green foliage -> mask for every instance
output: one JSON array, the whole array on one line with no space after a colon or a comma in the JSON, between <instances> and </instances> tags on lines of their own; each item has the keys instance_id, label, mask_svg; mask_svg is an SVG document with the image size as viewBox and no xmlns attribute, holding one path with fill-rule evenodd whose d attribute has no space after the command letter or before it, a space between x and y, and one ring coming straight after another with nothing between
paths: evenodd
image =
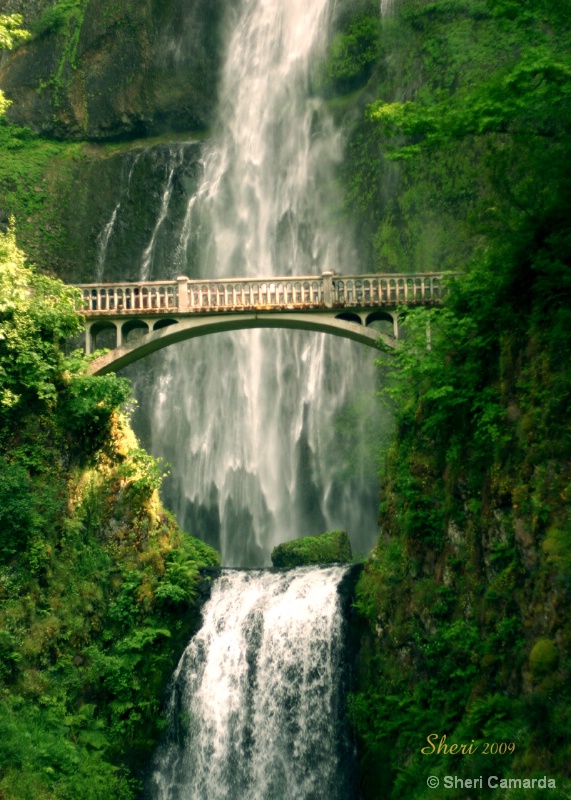
<instances>
[{"instance_id":1,"label":"green foliage","mask_svg":"<svg viewBox=\"0 0 571 800\"><path fill-rule=\"evenodd\" d=\"M208 546L182 533L158 502L156 488L149 490L149 479L157 486L161 474L138 447L123 418L116 415L104 448L97 453L96 468L69 473L63 466L68 435L54 438L54 431L33 450L27 444L35 426L29 420L18 449L9 448L14 464L3 455L0 485L4 510L2 544L9 543L0 557L0 731L3 743L0 765L0 791L15 800L31 797L99 798L114 796L132 800L139 788L139 778L160 733L160 708L163 686L198 619L200 566L219 566L219 555ZM20 464L34 463L34 479ZM143 494L140 486L130 493L130 485L140 481L146 486ZM29 779L17 781L22 770L29 772Z\"/></svg>"},{"instance_id":2,"label":"green foliage","mask_svg":"<svg viewBox=\"0 0 571 800\"><path fill-rule=\"evenodd\" d=\"M13 48L19 42L26 41L30 36L29 32L21 28L22 23L22 19L21 15L17 14L8 15L0 14L0 50ZM7 100L1 90L0 93L0 120L12 102Z\"/></svg>"},{"instance_id":3,"label":"green foliage","mask_svg":"<svg viewBox=\"0 0 571 800\"><path fill-rule=\"evenodd\" d=\"M556 526L552 526L547 530L545 538L542 544L543 550L547 557L548 562L557 568L557 570L565 576L571 576L571 525L568 524L563 530Z\"/></svg>"},{"instance_id":4,"label":"green foliage","mask_svg":"<svg viewBox=\"0 0 571 800\"><path fill-rule=\"evenodd\" d=\"M397 148L392 157L398 159L411 158L423 147L440 147L455 139L492 133L520 137L531 136L552 137L568 133L571 120L571 54L555 54L550 46L534 47L524 54L508 72L465 92L457 92L450 96L444 92L435 95L430 106L412 102L400 103L375 103L370 110L371 119L381 122L389 137L400 134L417 139L416 143Z\"/></svg>"},{"instance_id":5,"label":"green foliage","mask_svg":"<svg viewBox=\"0 0 571 800\"><path fill-rule=\"evenodd\" d=\"M63 340L78 333L81 323L75 311L78 293L61 282L43 275L26 266L24 254L16 245L13 221L6 234L0 232L0 405L4 410L21 408L23 403L38 401L54 403L57 392L56 383L64 367L64 357L59 345Z\"/></svg>"},{"instance_id":6,"label":"green foliage","mask_svg":"<svg viewBox=\"0 0 571 800\"><path fill-rule=\"evenodd\" d=\"M0 458L0 550L3 555L15 553L26 546L29 537L35 527L32 522L33 514L30 501L31 483L28 473L20 464L11 464L4 458Z\"/></svg>"},{"instance_id":7,"label":"green foliage","mask_svg":"<svg viewBox=\"0 0 571 800\"><path fill-rule=\"evenodd\" d=\"M337 34L332 41L326 66L327 77L336 84L337 88L342 91L350 91L367 79L373 66L377 62L379 55L380 21L377 15L368 14L354 18L343 32Z\"/></svg>"},{"instance_id":8,"label":"green foliage","mask_svg":"<svg viewBox=\"0 0 571 800\"><path fill-rule=\"evenodd\" d=\"M159 489L163 479L168 473L161 468L160 459L158 460L148 454L142 448L136 448L128 453L128 458L121 466L118 473L122 479L128 481L128 493L131 500L136 503L142 503L149 499L155 491Z\"/></svg>"},{"instance_id":9,"label":"green foliage","mask_svg":"<svg viewBox=\"0 0 571 800\"><path fill-rule=\"evenodd\" d=\"M324 564L341 562L348 563L352 561L352 555L350 541L346 531L336 530L313 537L308 536L278 545L272 550L271 557L273 567L288 568L316 564Z\"/></svg>"},{"instance_id":10,"label":"green foliage","mask_svg":"<svg viewBox=\"0 0 571 800\"><path fill-rule=\"evenodd\" d=\"M18 800L29 798L117 798L132 800L139 788L139 777L160 732L160 704L163 687L197 619L201 566L218 566L220 557L210 547L185 535L161 506L157 494L164 472L157 461L142 451L118 408L129 397L129 383L114 376L102 378L87 375L87 361L81 353L65 356L61 342L79 331L82 321L76 312L77 292L27 266L12 225L0 238L0 735L0 796Z\"/></svg>"},{"instance_id":11,"label":"green foliage","mask_svg":"<svg viewBox=\"0 0 571 800\"><path fill-rule=\"evenodd\" d=\"M74 142L61 142L36 136L30 129L11 124L7 119L0 116L0 148L2 155L0 162L0 192L5 213L16 216L19 244L39 263L45 263L45 254L49 253L50 263L54 264L61 255L60 250L63 243L62 214L62 192L69 192L74 165L82 157L82 145Z\"/></svg>"},{"instance_id":12,"label":"green foliage","mask_svg":"<svg viewBox=\"0 0 571 800\"><path fill-rule=\"evenodd\" d=\"M383 796L405 798L438 797L425 787L427 775L509 775L566 774L570 742L567 710L569 702L569 510L570 462L571 240L568 213L571 183L561 166L571 158L571 46L563 30L560 3L466 0L435 3L407 0L392 18L383 19L381 65L375 72L379 93L351 140L346 171L349 202L358 207L375 242L373 257L382 270L451 269L444 306L414 311L402 309L405 337L391 362L380 361L385 393L394 408L398 433L386 461L379 514L383 535L358 584L356 607L367 630L359 689L352 698L351 710L362 749L365 796L375 798L373 760L381 760L389 777ZM434 730L452 742L513 741L515 752L510 758L420 756L425 736Z\"/></svg>"},{"instance_id":13,"label":"green foliage","mask_svg":"<svg viewBox=\"0 0 571 800\"><path fill-rule=\"evenodd\" d=\"M85 0L59 0L55 4L47 7L39 18L32 26L32 33L38 37L45 35L52 32L59 32L67 29L72 21L82 15L82 9L85 5Z\"/></svg>"},{"instance_id":14,"label":"green foliage","mask_svg":"<svg viewBox=\"0 0 571 800\"><path fill-rule=\"evenodd\" d=\"M130 397L130 383L125 379L119 378L114 374L97 378L79 373L71 376L61 396L59 412L63 424L86 455L91 454L103 446L109 434L112 412Z\"/></svg>"},{"instance_id":15,"label":"green foliage","mask_svg":"<svg viewBox=\"0 0 571 800\"><path fill-rule=\"evenodd\" d=\"M125 775L118 774L116 768L102 757L101 751L104 738L96 720L92 720L93 706L83 705L75 715L68 715L60 704L42 708L26 703L20 698L8 699L4 701L0 710L0 735L3 744L0 755L1 790L10 798L31 797L40 799L56 797L66 800L75 800L80 796L89 800L104 800L110 796L123 800L132 800L136 783Z\"/></svg>"},{"instance_id":16,"label":"green foliage","mask_svg":"<svg viewBox=\"0 0 571 800\"><path fill-rule=\"evenodd\" d=\"M21 27L23 22L22 16L18 14L5 15L0 13L0 49L11 49L19 42L25 41L30 38L30 33Z\"/></svg>"}]
</instances>

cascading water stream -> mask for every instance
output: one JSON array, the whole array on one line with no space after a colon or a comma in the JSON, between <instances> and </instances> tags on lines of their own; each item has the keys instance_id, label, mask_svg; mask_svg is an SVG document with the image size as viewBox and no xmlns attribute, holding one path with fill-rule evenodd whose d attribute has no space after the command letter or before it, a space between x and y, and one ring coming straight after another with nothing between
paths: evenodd
<instances>
[{"instance_id":1,"label":"cascading water stream","mask_svg":"<svg viewBox=\"0 0 571 800\"><path fill-rule=\"evenodd\" d=\"M214 584L211 598L203 609L203 625L187 647L174 674L169 704L168 736L155 757L148 793L153 800L349 800L355 796L355 760L344 722L343 695L345 688L344 622L338 587L348 568L335 566L322 569L303 568L284 572L226 571Z\"/></svg>"},{"instance_id":2,"label":"cascading water stream","mask_svg":"<svg viewBox=\"0 0 571 800\"><path fill-rule=\"evenodd\" d=\"M215 336L175 346L165 353L152 389L151 450L173 464L173 474L166 486L167 500L183 526L220 548L225 565L238 566L267 565L271 548L281 540L334 527L346 527L352 532L354 549L365 550L372 544L375 531L375 470L356 452L349 469L338 445L350 400L374 393L372 358L357 345L322 335L274 331L249 331ZM203 177L196 192L189 198L186 216L174 247L176 272L213 277L315 274L330 269L340 272L357 271L350 236L334 213L340 206L334 171L342 156L342 140L320 98L311 92L312 75L326 50L333 0L240 0L231 15L235 15L221 81L218 134L202 153ZM349 446L363 449L364 437L356 431Z\"/></svg>"}]
</instances>

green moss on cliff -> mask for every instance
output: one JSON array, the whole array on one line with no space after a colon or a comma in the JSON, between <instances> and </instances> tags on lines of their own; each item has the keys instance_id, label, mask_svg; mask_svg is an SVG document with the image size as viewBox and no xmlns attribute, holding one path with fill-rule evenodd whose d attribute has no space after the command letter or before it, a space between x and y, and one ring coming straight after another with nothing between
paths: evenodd
<instances>
[{"instance_id":1,"label":"green moss on cliff","mask_svg":"<svg viewBox=\"0 0 571 800\"><path fill-rule=\"evenodd\" d=\"M393 65L418 64L419 81L398 97L383 80L381 97L364 124L377 139L354 140L356 158L349 165L356 181L370 180L365 171L371 163L370 193L362 209L374 211L376 181L387 170L386 153L395 157L399 177L386 192L377 219L386 219L393 243L394 265L408 268L414 237L404 246L404 235L425 233L431 191L437 218L460 217L437 235L440 248L447 238L460 255L466 274L453 280L445 308L407 313L407 341L384 373L397 421L397 437L387 456L380 510L381 539L358 584L358 603L364 634L358 689L353 695L352 712L361 747L365 797L439 797L426 783L428 775L532 777L552 774L558 781L553 796L566 797L571 743L569 722L571 653L569 603L569 535L571 338L569 321L571 257L568 209L571 199L571 184L559 165L569 160L571 50L561 35L558 4L530 3L522 7L493 0L429 4L409 0L384 28ZM479 750L471 756L432 751L426 736L447 737L447 745L475 742ZM390 28L403 30L408 53L391 35ZM405 216L389 212L409 202ZM445 796L464 797L467 791L459 788ZM500 788L497 797L520 796ZM382 168L374 158L383 147ZM485 742L498 746L485 754ZM456 200L444 186L453 184ZM494 63L499 42L503 55Z\"/></svg>"},{"instance_id":2,"label":"green moss on cliff","mask_svg":"<svg viewBox=\"0 0 571 800\"><path fill-rule=\"evenodd\" d=\"M198 618L201 595L206 588L198 569L220 564L217 552L181 531L161 505L158 492L164 469L140 449L124 415L116 410L129 394L128 382L115 378L101 379L86 375L83 356L65 357L59 341L81 326L73 307L74 291L29 269L11 231L0 237L0 734L0 796L15 800L57 798L103 800L112 796L128 800L138 793L142 775L160 732L160 709L162 690Z\"/></svg>"},{"instance_id":3,"label":"green moss on cliff","mask_svg":"<svg viewBox=\"0 0 571 800\"><path fill-rule=\"evenodd\" d=\"M318 564L326 564L339 562L348 563L352 561L352 555L350 541L346 531L337 530L328 532L315 537L305 537L281 544L272 550L271 559L274 567L287 568Z\"/></svg>"}]
</instances>

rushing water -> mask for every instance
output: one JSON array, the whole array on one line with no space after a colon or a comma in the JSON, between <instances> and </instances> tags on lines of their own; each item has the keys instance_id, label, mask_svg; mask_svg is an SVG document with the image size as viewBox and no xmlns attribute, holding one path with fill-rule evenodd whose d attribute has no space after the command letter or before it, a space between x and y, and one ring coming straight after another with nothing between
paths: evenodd
<instances>
[{"instance_id":1,"label":"rushing water","mask_svg":"<svg viewBox=\"0 0 571 800\"><path fill-rule=\"evenodd\" d=\"M262 566L268 564L270 551L280 541L333 528L347 528L355 551L367 551L375 538L377 480L373 443L378 437L378 410L374 407L374 355L359 344L321 334L266 330L218 334L174 346L146 360L144 372L132 372L141 409L134 421L152 452L173 465L165 487L165 499L183 527L219 548L227 566ZM349 231L340 218L336 171L343 154L343 141L313 84L318 84L319 66L326 52L335 0L238 0L228 6L226 58L221 77L217 131L202 151L198 179L191 188L189 159L196 159L196 147L162 144L161 185L148 192L155 213L138 254L138 277L155 279L180 275L216 277L318 274L326 270L349 273L360 272ZM127 184L99 238L99 273L106 257L120 241L131 182L136 190L148 157L130 163Z\"/></svg>"},{"instance_id":2,"label":"rushing water","mask_svg":"<svg viewBox=\"0 0 571 800\"><path fill-rule=\"evenodd\" d=\"M278 541L332 527L346 527L355 535L354 546L361 551L371 544L375 528L375 470L355 457L350 465L339 446L348 402L373 391L372 357L355 344L321 335L274 331L246 331L194 341L169 349L157 381L152 423L152 449L175 466L169 489L172 504L182 525L200 535L208 528L212 542L222 550L224 564L237 566L268 563L269 551ZM219 100L219 133L203 153L203 179L188 203L186 216L176 246L176 271L184 272L191 252L198 253L199 274L216 277L315 274L325 270L354 271L356 267L349 234L334 216L340 202L335 186L335 168L342 156L342 141L321 101L312 91L312 75L325 52L333 3L329 0L241 0L228 42ZM358 449L361 420L348 435L350 448Z\"/></svg>"},{"instance_id":3,"label":"rushing water","mask_svg":"<svg viewBox=\"0 0 571 800\"><path fill-rule=\"evenodd\" d=\"M347 568L335 566L323 569L305 568L279 573L264 571L227 571L214 584L211 598L204 608L202 628L190 642L175 671L169 705L169 728L166 740L156 756L148 794L155 800L349 800L355 796L354 756L343 719L344 666L343 619L338 586Z\"/></svg>"}]
</instances>

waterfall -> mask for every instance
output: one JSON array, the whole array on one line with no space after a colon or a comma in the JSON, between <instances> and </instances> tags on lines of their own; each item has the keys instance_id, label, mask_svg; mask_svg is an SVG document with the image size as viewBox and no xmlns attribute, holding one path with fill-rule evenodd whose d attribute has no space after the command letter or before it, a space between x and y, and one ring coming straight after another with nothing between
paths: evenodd
<instances>
[{"instance_id":1,"label":"waterfall","mask_svg":"<svg viewBox=\"0 0 571 800\"><path fill-rule=\"evenodd\" d=\"M376 471L370 451L371 398L374 391L373 359L360 345L318 334L264 330L219 334L174 346L152 362L154 378L139 403L149 410L150 449L172 465L172 474L165 487L166 500L183 527L219 548L227 566L261 566L268 563L270 550L279 541L342 526L352 533L354 551L369 549L376 531ZM313 86L329 37L333 0L240 0L229 10L227 54L221 80L217 133L202 152L199 186L188 199L185 217L172 242L171 274L215 277L287 275L358 271L350 233L340 220L336 170L343 154L343 140ZM168 171L155 231L163 224L172 188L173 171ZM147 274L148 258L143 254L143 273ZM354 414L355 402L364 414Z\"/></svg>"},{"instance_id":2,"label":"waterfall","mask_svg":"<svg viewBox=\"0 0 571 800\"><path fill-rule=\"evenodd\" d=\"M344 627L338 585L348 568L336 566L322 569L303 568L279 573L264 571L225 571L213 586L212 595L203 610L203 624L186 649L173 676L168 712L169 726L166 739L155 757L148 793L155 800L348 800L355 796L354 754L344 729L342 696L345 688L343 631Z\"/></svg>"}]
</instances>

